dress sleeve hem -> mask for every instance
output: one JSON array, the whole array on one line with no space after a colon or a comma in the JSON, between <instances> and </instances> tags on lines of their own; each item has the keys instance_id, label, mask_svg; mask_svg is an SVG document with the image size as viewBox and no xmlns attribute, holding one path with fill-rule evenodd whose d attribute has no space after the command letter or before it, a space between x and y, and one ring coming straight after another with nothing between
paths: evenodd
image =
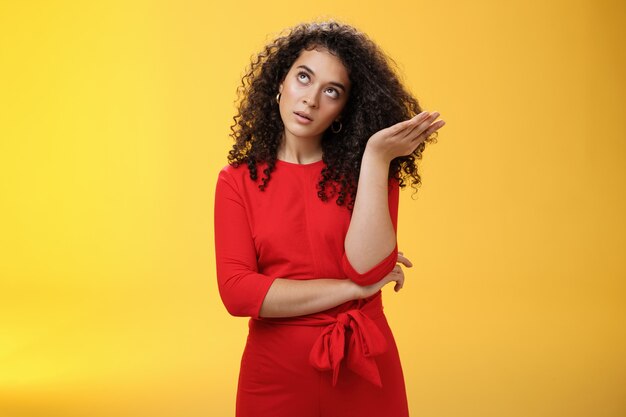
<instances>
[{"instance_id":1,"label":"dress sleeve hem","mask_svg":"<svg viewBox=\"0 0 626 417\"><path fill-rule=\"evenodd\" d=\"M353 268L344 251L342 259L342 268L348 278L359 285L370 285L382 279L393 270L397 262L398 249L397 242L391 253L377 264L364 273L360 273Z\"/></svg>"},{"instance_id":2,"label":"dress sleeve hem","mask_svg":"<svg viewBox=\"0 0 626 417\"><path fill-rule=\"evenodd\" d=\"M260 312L261 308L269 290L272 285L277 277L264 276L267 278L263 280L263 284L258 288L258 293L260 297L256 307L253 312L254 313L249 316L255 319L261 319Z\"/></svg>"}]
</instances>

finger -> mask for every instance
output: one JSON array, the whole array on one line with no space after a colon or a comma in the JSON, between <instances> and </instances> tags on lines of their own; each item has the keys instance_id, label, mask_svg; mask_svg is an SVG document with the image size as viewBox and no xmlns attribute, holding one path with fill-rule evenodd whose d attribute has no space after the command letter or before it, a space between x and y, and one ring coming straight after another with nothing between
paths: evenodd
<instances>
[{"instance_id":1,"label":"finger","mask_svg":"<svg viewBox=\"0 0 626 417\"><path fill-rule=\"evenodd\" d=\"M394 269L385 276L385 278L380 281L384 285L393 281L397 281L397 276L402 273L400 269L397 265Z\"/></svg>"},{"instance_id":2,"label":"finger","mask_svg":"<svg viewBox=\"0 0 626 417\"><path fill-rule=\"evenodd\" d=\"M436 132L442 127L445 125L445 121L441 120L434 123L424 132L420 136L424 138L424 140L431 136L432 134Z\"/></svg>"},{"instance_id":3,"label":"finger","mask_svg":"<svg viewBox=\"0 0 626 417\"><path fill-rule=\"evenodd\" d=\"M402 290L404 283L404 274L403 274L396 280L396 284L394 285L394 289L397 293L401 288Z\"/></svg>"},{"instance_id":4,"label":"finger","mask_svg":"<svg viewBox=\"0 0 626 417\"><path fill-rule=\"evenodd\" d=\"M424 111L410 119L398 123L390 128L390 134L393 136L401 137L403 138L408 136L409 132L412 132L415 128L417 126L424 121L430 116L429 112Z\"/></svg>"},{"instance_id":5,"label":"finger","mask_svg":"<svg viewBox=\"0 0 626 417\"><path fill-rule=\"evenodd\" d=\"M431 124L440 114L439 112L435 112L428 115L429 116L420 120L412 126L411 130L406 132L406 136L410 137L412 141L418 139L423 131L428 128Z\"/></svg>"},{"instance_id":6,"label":"finger","mask_svg":"<svg viewBox=\"0 0 626 417\"><path fill-rule=\"evenodd\" d=\"M397 262L402 264L407 267L412 267L413 265L411 261L407 258L399 254Z\"/></svg>"},{"instance_id":7,"label":"finger","mask_svg":"<svg viewBox=\"0 0 626 417\"><path fill-rule=\"evenodd\" d=\"M407 258L402 257L397 260L397 263L409 268L413 267L413 265L411 261Z\"/></svg>"},{"instance_id":8,"label":"finger","mask_svg":"<svg viewBox=\"0 0 626 417\"><path fill-rule=\"evenodd\" d=\"M408 138L412 139L412 135L415 130L424 123L432 118L432 114L426 111L424 111L413 118L409 120L410 123L406 125L406 127L403 132L403 138Z\"/></svg>"},{"instance_id":9,"label":"finger","mask_svg":"<svg viewBox=\"0 0 626 417\"><path fill-rule=\"evenodd\" d=\"M424 122L420 124L418 129L414 131L417 136L415 139L420 138L418 137L422 136L425 138L429 136L423 134L429 129L441 122L441 120L435 122L440 115L439 112L434 112L428 119L424 120Z\"/></svg>"},{"instance_id":10,"label":"finger","mask_svg":"<svg viewBox=\"0 0 626 417\"><path fill-rule=\"evenodd\" d=\"M408 120L412 126L413 125L418 124L422 122L431 116L431 113L427 111L422 111L422 112L414 116L410 119Z\"/></svg>"}]
</instances>

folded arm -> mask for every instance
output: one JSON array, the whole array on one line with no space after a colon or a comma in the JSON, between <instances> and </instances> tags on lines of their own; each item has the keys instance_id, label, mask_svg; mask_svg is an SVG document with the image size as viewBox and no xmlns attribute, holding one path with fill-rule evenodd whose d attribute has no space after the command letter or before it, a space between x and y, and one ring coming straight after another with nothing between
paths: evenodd
<instances>
[{"instance_id":1,"label":"folded arm","mask_svg":"<svg viewBox=\"0 0 626 417\"><path fill-rule=\"evenodd\" d=\"M350 280L340 279L330 279L324 278L305 280L294 280L277 278L271 286L264 300L260 310L260 317L286 317L297 316L315 313L332 308L351 300L358 298L358 289L356 284Z\"/></svg>"},{"instance_id":2,"label":"folded arm","mask_svg":"<svg viewBox=\"0 0 626 417\"><path fill-rule=\"evenodd\" d=\"M334 277L304 280L293 280L265 275L258 271L257 256L244 205L232 177L223 170L218 177L215 195L214 217L216 268L220 296L226 308L231 315L257 318L262 317L286 317L304 315L326 310L346 302L363 296L363 292L352 282L341 277Z\"/></svg>"},{"instance_id":3,"label":"folded arm","mask_svg":"<svg viewBox=\"0 0 626 417\"><path fill-rule=\"evenodd\" d=\"M398 272L390 273L398 260L397 253L391 260L391 267L386 273L380 265L362 273L352 270L344 255L344 270L350 280L340 277L335 277L295 280L269 276L258 272L257 256L244 205L238 192L236 185L228 173L221 171L216 188L214 218L216 265L219 292L225 306L231 315L256 318L263 317L289 317L310 314L330 309L351 300L369 297L378 291L386 283L403 279ZM359 285L358 277L366 277L375 285L364 286L363 282Z\"/></svg>"}]
</instances>

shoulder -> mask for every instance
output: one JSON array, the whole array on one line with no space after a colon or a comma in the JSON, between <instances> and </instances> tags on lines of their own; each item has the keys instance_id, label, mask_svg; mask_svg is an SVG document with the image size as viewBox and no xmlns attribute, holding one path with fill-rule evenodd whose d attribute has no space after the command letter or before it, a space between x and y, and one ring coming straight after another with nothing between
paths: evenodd
<instances>
[{"instance_id":1,"label":"shoulder","mask_svg":"<svg viewBox=\"0 0 626 417\"><path fill-rule=\"evenodd\" d=\"M237 165L228 164L221 169L218 175L218 184L225 182L238 189L242 189L252 187L256 188L258 185L257 181L252 179L250 176L250 171L246 163L241 163ZM263 161L256 164L257 172L257 177L263 177L263 170L267 167Z\"/></svg>"},{"instance_id":2,"label":"shoulder","mask_svg":"<svg viewBox=\"0 0 626 417\"><path fill-rule=\"evenodd\" d=\"M240 179L244 177L249 176L249 172L248 168L246 164L240 164L236 166L234 165L228 164L221 169L218 176L218 180L231 181Z\"/></svg>"},{"instance_id":3,"label":"shoulder","mask_svg":"<svg viewBox=\"0 0 626 417\"><path fill-rule=\"evenodd\" d=\"M215 187L215 195L216 205L218 201L232 201L241 203L246 193L246 183L250 181L247 166L243 165L235 166L228 164L219 171Z\"/></svg>"},{"instance_id":4,"label":"shoulder","mask_svg":"<svg viewBox=\"0 0 626 417\"><path fill-rule=\"evenodd\" d=\"M242 176L249 175L249 169L247 163L242 162L237 165L228 164L221 169L220 174L223 173L233 176L233 177L238 176ZM257 171L262 172L267 166L267 162L261 161L256 163Z\"/></svg>"},{"instance_id":5,"label":"shoulder","mask_svg":"<svg viewBox=\"0 0 626 417\"><path fill-rule=\"evenodd\" d=\"M217 178L217 188L218 190L224 187L230 188L236 190L240 189L240 184L242 183L243 177L247 174L248 170L245 166L241 166L236 167L229 164L223 167L219 172Z\"/></svg>"}]
</instances>

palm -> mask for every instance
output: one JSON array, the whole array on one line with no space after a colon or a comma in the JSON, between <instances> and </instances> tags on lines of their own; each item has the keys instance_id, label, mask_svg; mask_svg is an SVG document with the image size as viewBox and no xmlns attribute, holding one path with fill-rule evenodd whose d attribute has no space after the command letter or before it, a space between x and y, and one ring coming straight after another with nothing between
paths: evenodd
<instances>
[{"instance_id":1,"label":"palm","mask_svg":"<svg viewBox=\"0 0 626 417\"><path fill-rule=\"evenodd\" d=\"M422 112L411 119L401 122L377 132L371 136L368 142L369 147L385 155L390 159L402 156L407 156L414 152L418 145L425 141L431 134L435 132L445 124L444 120L434 121L440 114L437 112L431 113L426 112Z\"/></svg>"}]
</instances>

